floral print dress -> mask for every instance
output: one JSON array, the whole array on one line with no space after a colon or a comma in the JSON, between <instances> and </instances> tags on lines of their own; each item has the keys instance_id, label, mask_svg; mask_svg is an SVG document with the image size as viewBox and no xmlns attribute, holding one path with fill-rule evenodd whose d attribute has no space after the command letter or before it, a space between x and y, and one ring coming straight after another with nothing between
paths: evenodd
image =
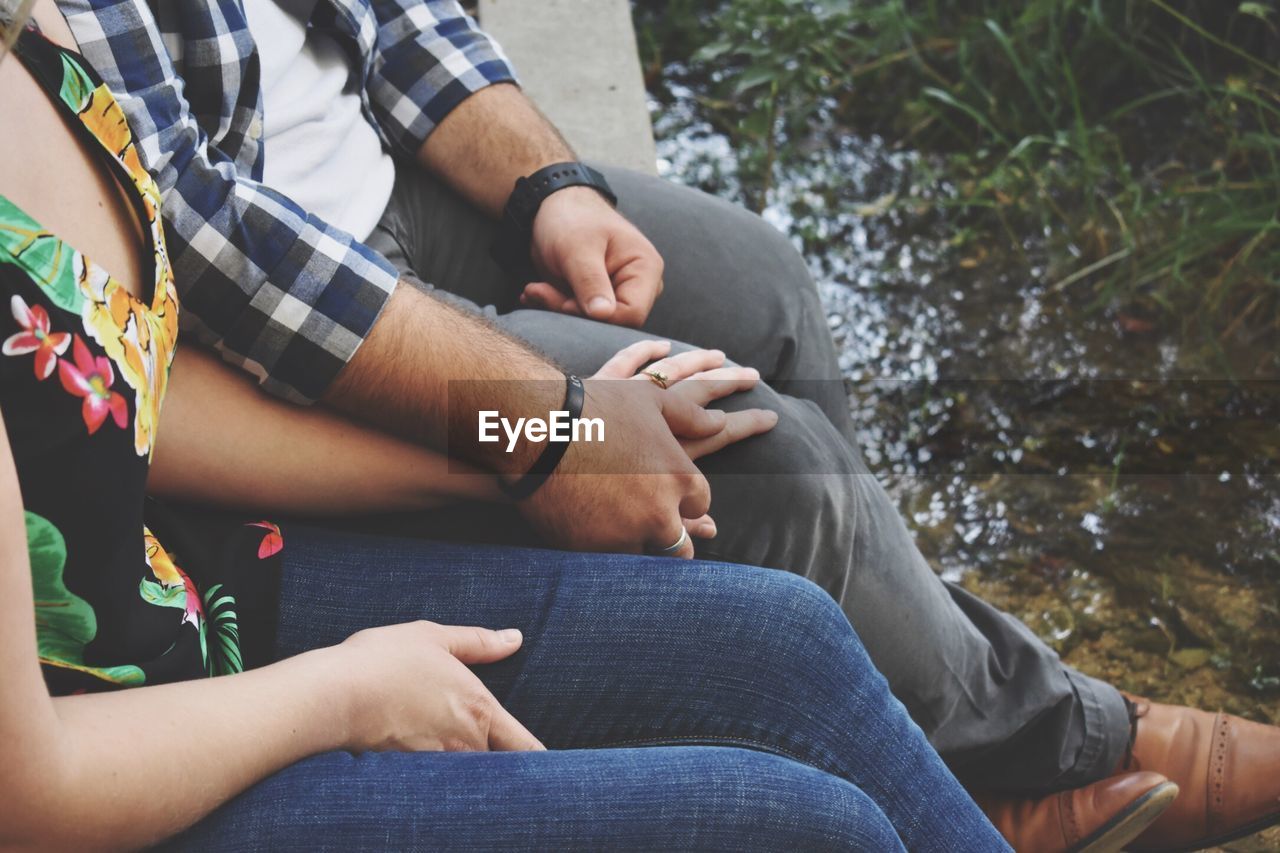
<instances>
[{"instance_id":1,"label":"floral print dress","mask_svg":"<svg viewBox=\"0 0 1280 853\"><path fill-rule=\"evenodd\" d=\"M144 226L152 247L150 297L139 300L104 270L0 194L0 402L19 479L25 513L40 660L51 691L60 694L232 673L269 654L281 535L276 525L203 514L199 525L144 498L145 483L178 332L178 301L158 213L159 192L138 158L125 117L111 95L75 53L60 48L27 29L14 47L17 56L67 119L68 127L85 141L124 188ZM167 551L144 519L166 539L183 545ZM75 192L51 181L50 192Z\"/></svg>"}]
</instances>

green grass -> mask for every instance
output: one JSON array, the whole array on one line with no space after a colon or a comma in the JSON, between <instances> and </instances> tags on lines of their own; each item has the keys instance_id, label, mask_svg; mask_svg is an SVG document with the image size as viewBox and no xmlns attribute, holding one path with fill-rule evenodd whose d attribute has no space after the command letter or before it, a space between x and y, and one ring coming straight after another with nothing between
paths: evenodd
<instances>
[{"instance_id":1,"label":"green grass","mask_svg":"<svg viewBox=\"0 0 1280 853\"><path fill-rule=\"evenodd\" d=\"M938 204L955 205L967 231L1020 245L1049 235L1051 288L1072 298L1135 306L1211 330L1216 338L1248 337L1280 328L1280 12L1276 0L966 0L726 0L718 5L692 0L638 4L642 49L653 73L670 61L686 62L690 76L705 81L700 97L703 111L735 143L747 200L760 208L767 202L780 166L805 154L797 142L818 122L872 132L932 155L929 180L955 188Z\"/></svg>"}]
</instances>

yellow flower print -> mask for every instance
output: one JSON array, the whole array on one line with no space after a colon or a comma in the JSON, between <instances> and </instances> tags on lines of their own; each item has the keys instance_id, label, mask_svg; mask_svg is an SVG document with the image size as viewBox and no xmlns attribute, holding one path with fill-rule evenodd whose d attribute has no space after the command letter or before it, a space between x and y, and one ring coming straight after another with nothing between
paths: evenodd
<instances>
[{"instance_id":1,"label":"yellow flower print","mask_svg":"<svg viewBox=\"0 0 1280 853\"><path fill-rule=\"evenodd\" d=\"M176 337L176 304L170 287L166 287L154 310L147 308L99 268L77 258L77 278L83 295L82 318L86 331L103 349L115 364L126 383L135 393L135 451L139 456L150 455L159 418L160 405L167 387L168 371L173 356Z\"/></svg>"},{"instance_id":2,"label":"yellow flower print","mask_svg":"<svg viewBox=\"0 0 1280 853\"><path fill-rule=\"evenodd\" d=\"M86 77L77 75L77 79L68 82L72 85L64 86L63 96L77 111L83 124L115 158L121 161L139 189L143 189L143 177L149 183L149 176L141 163L125 116L117 101L113 98L105 84L89 89L90 83ZM153 199L147 199L144 192L144 200L149 208L154 208ZM154 218L154 210L148 210L148 218Z\"/></svg>"},{"instance_id":3,"label":"yellow flower print","mask_svg":"<svg viewBox=\"0 0 1280 853\"><path fill-rule=\"evenodd\" d=\"M64 56L64 76L61 97L79 116L81 121L110 154L124 166L141 198L154 254L154 297L150 306L144 305L98 267L76 255L74 273L84 300L80 311L87 332L107 353L128 385L135 391L135 450L139 456L150 455L178 332L178 305L159 215L159 190L141 162L123 112L104 84L96 86L78 65Z\"/></svg>"}]
</instances>

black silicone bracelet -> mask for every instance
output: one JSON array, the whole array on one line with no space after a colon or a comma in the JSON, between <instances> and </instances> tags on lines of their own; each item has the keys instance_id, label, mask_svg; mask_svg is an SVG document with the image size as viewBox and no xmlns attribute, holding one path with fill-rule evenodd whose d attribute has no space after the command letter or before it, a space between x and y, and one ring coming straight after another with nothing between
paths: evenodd
<instances>
[{"instance_id":1,"label":"black silicone bracelet","mask_svg":"<svg viewBox=\"0 0 1280 853\"><path fill-rule=\"evenodd\" d=\"M499 481L502 489L507 496L514 501L520 501L534 494L550 477L566 453L570 442L551 441L548 437L548 444L526 474L518 480L509 484L504 481ZM562 410L567 411L571 421L578 419L581 415L585 399L585 390L581 380L573 375L566 375L566 392Z\"/></svg>"}]
</instances>

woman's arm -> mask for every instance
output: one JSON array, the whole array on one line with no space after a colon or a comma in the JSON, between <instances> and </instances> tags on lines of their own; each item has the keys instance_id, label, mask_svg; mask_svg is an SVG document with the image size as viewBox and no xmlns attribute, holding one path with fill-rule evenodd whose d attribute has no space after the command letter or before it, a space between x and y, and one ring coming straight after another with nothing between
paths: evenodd
<instances>
[{"instance_id":1,"label":"woman's arm","mask_svg":"<svg viewBox=\"0 0 1280 853\"><path fill-rule=\"evenodd\" d=\"M503 499L494 477L432 451L355 424L318 407L304 408L277 401L258 390L250 378L239 374L193 346L181 347L174 363L159 428L148 486L152 494L185 498L234 507L249 507L304 514L344 514L424 508L463 498L497 501Z\"/></svg>"},{"instance_id":2,"label":"woman's arm","mask_svg":"<svg viewBox=\"0 0 1280 853\"><path fill-rule=\"evenodd\" d=\"M337 646L311 651L263 668L230 676L51 699L40 671L31 576L20 489L4 425L0 418L0 671L5 675L0 697L0 849L114 849L144 846L180 831L255 782L301 758L332 749L542 749L540 743L505 711L466 665L498 661L520 648L520 634L418 622L363 631Z\"/></svg>"},{"instance_id":3,"label":"woman's arm","mask_svg":"<svg viewBox=\"0 0 1280 853\"><path fill-rule=\"evenodd\" d=\"M304 756L341 745L347 732L346 706L334 679L324 671L324 653L304 655L240 677L132 690L120 693L50 699L40 670L23 508L15 469L3 426L0 422L0 635L0 667L6 683L0 694L0 847L71 847L146 843L177 829L266 774Z\"/></svg>"}]
</instances>

